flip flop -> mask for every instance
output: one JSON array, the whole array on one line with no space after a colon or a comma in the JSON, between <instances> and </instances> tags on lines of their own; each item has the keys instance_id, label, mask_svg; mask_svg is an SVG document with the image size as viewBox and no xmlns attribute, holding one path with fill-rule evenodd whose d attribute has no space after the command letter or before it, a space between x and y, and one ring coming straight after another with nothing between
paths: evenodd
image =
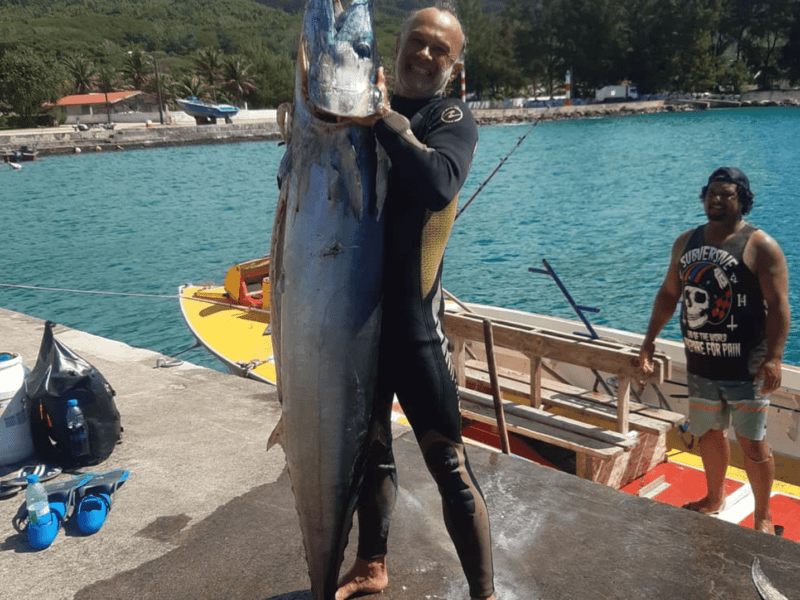
<instances>
[{"instance_id":1,"label":"flip flop","mask_svg":"<svg viewBox=\"0 0 800 600\"><path fill-rule=\"evenodd\" d=\"M0 481L0 499L12 497L27 486L27 475L38 474L40 482L44 482L54 478L60 474L62 470L60 466L40 463L36 465L30 465L23 467L10 478Z\"/></svg>"},{"instance_id":2,"label":"flip flop","mask_svg":"<svg viewBox=\"0 0 800 600\"><path fill-rule=\"evenodd\" d=\"M70 479L44 485L50 508L50 518L47 522L31 525L26 505L23 503L13 520L14 527L20 532L26 531L28 543L31 548L39 550L49 547L55 539L61 526L74 504L76 491L91 479L91 475L78 475Z\"/></svg>"},{"instance_id":3,"label":"flip flop","mask_svg":"<svg viewBox=\"0 0 800 600\"><path fill-rule=\"evenodd\" d=\"M0 500L6 499L17 495L21 488L14 486L8 486L2 485L0 488Z\"/></svg>"},{"instance_id":4,"label":"flip flop","mask_svg":"<svg viewBox=\"0 0 800 600\"><path fill-rule=\"evenodd\" d=\"M82 486L76 490L75 498L77 502L74 518L77 527L82 533L89 535L98 532L103 525L112 506L114 493L129 477L129 470L119 469L100 474L86 474L92 477Z\"/></svg>"}]
</instances>

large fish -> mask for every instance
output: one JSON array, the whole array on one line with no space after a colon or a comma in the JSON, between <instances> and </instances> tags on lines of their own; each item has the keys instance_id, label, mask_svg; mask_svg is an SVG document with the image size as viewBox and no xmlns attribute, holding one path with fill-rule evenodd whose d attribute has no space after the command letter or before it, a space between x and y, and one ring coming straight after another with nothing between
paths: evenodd
<instances>
[{"instance_id":1,"label":"large fish","mask_svg":"<svg viewBox=\"0 0 800 600\"><path fill-rule=\"evenodd\" d=\"M379 177L375 138L369 129L354 125L350 118L373 114L381 98L373 90L378 63L372 16L372 0L356 0L345 10L333 0L309 0L306 6L297 62L293 107L279 110L279 120L287 147L278 175L280 191L271 244L270 290L271 323L282 411L280 435L292 484L315 600L333 600L362 475L376 389L378 344L380 331L383 233L382 200L385 190L385 176Z\"/></svg>"}]
</instances>

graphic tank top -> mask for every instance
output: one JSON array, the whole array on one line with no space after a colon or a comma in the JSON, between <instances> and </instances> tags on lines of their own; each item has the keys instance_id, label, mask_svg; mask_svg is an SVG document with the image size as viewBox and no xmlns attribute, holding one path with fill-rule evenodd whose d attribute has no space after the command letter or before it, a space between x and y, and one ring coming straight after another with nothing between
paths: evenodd
<instances>
[{"instance_id":1,"label":"graphic tank top","mask_svg":"<svg viewBox=\"0 0 800 600\"><path fill-rule=\"evenodd\" d=\"M681 327L689 372L713 380L748 380L753 378L766 355L766 308L757 277L744 263L742 257L747 243L757 228L747 224L719 247L705 244L703 226L698 227L691 236L680 258L680 272L682 288Z\"/></svg>"}]
</instances>

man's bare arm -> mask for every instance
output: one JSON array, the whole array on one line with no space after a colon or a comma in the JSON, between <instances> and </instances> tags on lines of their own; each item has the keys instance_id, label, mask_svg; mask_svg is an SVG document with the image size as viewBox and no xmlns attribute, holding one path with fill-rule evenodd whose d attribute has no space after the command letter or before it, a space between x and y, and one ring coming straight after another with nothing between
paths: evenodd
<instances>
[{"instance_id":1,"label":"man's bare arm","mask_svg":"<svg viewBox=\"0 0 800 600\"><path fill-rule=\"evenodd\" d=\"M755 377L755 381L762 380L761 394L767 394L777 389L781 383L781 366L785 344L789 335L791 311L788 296L788 265L782 250L775 240L763 231L759 231L754 241L756 253L755 259L756 271L762 294L767 306L766 328L767 334L767 355Z\"/></svg>"},{"instance_id":2,"label":"man's bare arm","mask_svg":"<svg viewBox=\"0 0 800 600\"><path fill-rule=\"evenodd\" d=\"M681 285L679 271L679 260L680 254L685 247L691 230L681 235L673 245L669 267L664 280L656 296L647 330L640 351L640 365L643 373L652 373L654 368L652 359L655 348L654 342L658 335L670 320L674 313L681 296Z\"/></svg>"}]
</instances>

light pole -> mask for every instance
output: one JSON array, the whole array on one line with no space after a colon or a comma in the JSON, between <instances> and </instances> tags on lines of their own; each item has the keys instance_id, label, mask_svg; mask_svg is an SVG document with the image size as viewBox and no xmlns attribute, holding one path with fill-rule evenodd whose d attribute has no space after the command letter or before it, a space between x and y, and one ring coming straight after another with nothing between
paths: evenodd
<instances>
[{"instance_id":1,"label":"light pole","mask_svg":"<svg viewBox=\"0 0 800 600\"><path fill-rule=\"evenodd\" d=\"M157 98L158 106L159 110L160 124L164 124L161 93L160 86L160 82L159 71L158 67L157 56L155 52L153 52L153 56L155 73L156 82Z\"/></svg>"}]
</instances>

